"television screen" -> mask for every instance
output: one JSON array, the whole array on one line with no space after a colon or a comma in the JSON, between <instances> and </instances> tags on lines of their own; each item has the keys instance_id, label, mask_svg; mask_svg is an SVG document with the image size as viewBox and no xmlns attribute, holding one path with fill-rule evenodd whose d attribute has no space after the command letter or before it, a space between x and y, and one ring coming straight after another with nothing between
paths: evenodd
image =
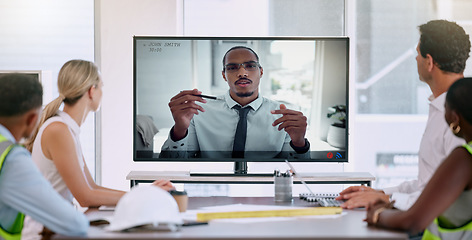
<instances>
[{"instance_id":1,"label":"television screen","mask_svg":"<svg viewBox=\"0 0 472 240\"><path fill-rule=\"evenodd\" d=\"M28 75L33 77L39 81L41 82L42 78L41 80L42 71L38 70L0 70L0 77L1 77L7 74L15 73Z\"/></svg>"},{"instance_id":2,"label":"television screen","mask_svg":"<svg viewBox=\"0 0 472 240\"><path fill-rule=\"evenodd\" d=\"M134 161L188 161L275 162L288 160L296 162L348 162L348 87L349 39L345 37L186 37L134 36L134 43ZM232 108L231 103L239 103L233 98L234 88L254 85L257 98L247 117L245 150L243 155L232 155L239 114ZM192 108L202 107L204 111L197 110L198 114L190 114L185 117L187 130L183 140L172 138L170 132L176 123L175 117L179 119L179 127L182 123L182 115L173 116L169 104L171 100L188 94L192 89L198 89L201 93L213 98L203 98L206 102L189 100L180 103L193 104ZM285 115L269 112L282 108L281 104L294 113L301 114L306 117L305 137L308 143L300 149L296 149L290 145L292 133L287 129L278 130L278 125L272 126L273 121ZM258 59L229 62L223 61L226 51L237 46L249 47L257 55ZM251 71L257 74L260 80L250 79L237 86L229 78L229 74L244 74ZM262 113L263 117L255 118L254 110L265 105L268 110Z\"/></svg>"}]
</instances>

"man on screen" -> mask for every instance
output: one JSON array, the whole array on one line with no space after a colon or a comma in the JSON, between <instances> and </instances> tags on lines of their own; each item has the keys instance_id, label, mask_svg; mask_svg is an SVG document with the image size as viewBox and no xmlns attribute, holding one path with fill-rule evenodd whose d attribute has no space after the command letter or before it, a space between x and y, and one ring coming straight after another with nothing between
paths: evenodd
<instances>
[{"instance_id":1,"label":"man on screen","mask_svg":"<svg viewBox=\"0 0 472 240\"><path fill-rule=\"evenodd\" d=\"M464 77L463 73L469 54L471 45L469 38L464 29L455 23L444 20L434 20L418 27L421 35L417 48L417 67L420 80L428 84L432 92L427 124L421 141L418 156L419 160L418 167L418 179L405 182L396 187L392 187L381 190L375 190L369 187L357 186L350 187L341 192L338 198L347 200L342 207L348 208L365 207L379 199L386 201L395 200L395 207L402 210L408 210L420 195L423 189L438 167L454 148L463 144L464 140L454 136L444 118L444 108L446 92L451 85L457 80Z\"/></svg>"},{"instance_id":2,"label":"man on screen","mask_svg":"<svg viewBox=\"0 0 472 240\"><path fill-rule=\"evenodd\" d=\"M175 123L170 132L168 138L162 147L160 157L176 157L269 158L279 157L288 158L309 158L309 149L310 145L305 136L307 125L307 118L300 112L288 109L284 105L260 96L259 91L259 84L264 71L259 62L259 57L252 49L244 46L237 46L228 50L223 58L223 68L222 75L229 87L229 91L225 94L214 99L207 100L198 95L202 93L198 89L182 91L170 100L169 105Z\"/></svg>"}]
</instances>

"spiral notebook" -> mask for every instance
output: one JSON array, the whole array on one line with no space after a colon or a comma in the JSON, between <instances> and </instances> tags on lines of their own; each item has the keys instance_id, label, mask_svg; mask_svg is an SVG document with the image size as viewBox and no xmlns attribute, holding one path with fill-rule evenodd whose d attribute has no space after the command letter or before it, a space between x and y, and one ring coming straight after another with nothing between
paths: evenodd
<instances>
[{"instance_id":1,"label":"spiral notebook","mask_svg":"<svg viewBox=\"0 0 472 240\"><path fill-rule=\"evenodd\" d=\"M300 199L310 202L315 202L319 204L320 206L325 207L338 207L344 202L335 199L335 198L340 195L336 193L314 193L309 187L304 180L303 177L298 174L295 169L292 165L288 160L284 160L290 168L294 175L299 179L309 192L310 193L301 193L300 195Z\"/></svg>"},{"instance_id":2,"label":"spiral notebook","mask_svg":"<svg viewBox=\"0 0 472 240\"><path fill-rule=\"evenodd\" d=\"M300 199L310 202L315 202L319 204L320 206L325 207L339 207L345 201L339 200L334 199L340 195L336 193L301 193L300 195Z\"/></svg>"}]
</instances>

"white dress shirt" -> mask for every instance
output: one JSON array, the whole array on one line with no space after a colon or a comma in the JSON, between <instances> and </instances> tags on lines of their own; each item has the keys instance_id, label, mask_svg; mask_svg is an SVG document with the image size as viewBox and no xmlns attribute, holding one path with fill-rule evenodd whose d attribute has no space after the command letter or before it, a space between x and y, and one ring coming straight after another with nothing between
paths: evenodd
<instances>
[{"instance_id":1,"label":"white dress shirt","mask_svg":"<svg viewBox=\"0 0 472 240\"><path fill-rule=\"evenodd\" d=\"M196 152L200 152L202 158L231 158L234 138L239 117L238 111L232 107L239 104L231 98L228 91L225 95L219 97L218 100L207 100L207 103L202 105L206 112L200 112L192 118L189 128L187 136L178 141L173 141L169 134L168 138L161 148L161 157L192 157L192 153ZM309 158L309 152L303 153L297 153L290 145L291 137L283 130L279 131L277 127L272 126L272 123L283 115L277 114L273 114L269 111L280 109L280 103L268 99L263 97L259 97L245 107L252 107L247 116L247 135L245 149L245 158L272 158L276 157L287 158Z\"/></svg>"},{"instance_id":2,"label":"white dress shirt","mask_svg":"<svg viewBox=\"0 0 472 240\"><path fill-rule=\"evenodd\" d=\"M395 187L385 188L384 191L386 194L391 195L391 199L396 201L395 203L395 207L402 210L407 210L414 204L424 188L438 167L449 154L457 147L465 143L463 139L457 137L453 134L445 120L445 108L444 108L446 93L444 93L436 98L433 96L430 97L429 114L425 131L422 137L418 154L419 163L418 164L418 179L405 182Z\"/></svg>"}]
</instances>

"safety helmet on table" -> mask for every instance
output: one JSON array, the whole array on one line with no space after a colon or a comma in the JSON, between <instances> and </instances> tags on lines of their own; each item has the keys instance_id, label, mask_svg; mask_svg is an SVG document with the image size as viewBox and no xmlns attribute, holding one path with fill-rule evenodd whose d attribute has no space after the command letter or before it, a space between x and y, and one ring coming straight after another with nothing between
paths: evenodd
<instances>
[{"instance_id":1,"label":"safety helmet on table","mask_svg":"<svg viewBox=\"0 0 472 240\"><path fill-rule=\"evenodd\" d=\"M174 231L178 229L184 223L179 212L178 206L174 198L167 192L156 186L137 186L133 188L120 199L115 208L114 214L107 229L110 231L118 231L131 229L131 228L144 226L155 229L164 229Z\"/></svg>"}]
</instances>

